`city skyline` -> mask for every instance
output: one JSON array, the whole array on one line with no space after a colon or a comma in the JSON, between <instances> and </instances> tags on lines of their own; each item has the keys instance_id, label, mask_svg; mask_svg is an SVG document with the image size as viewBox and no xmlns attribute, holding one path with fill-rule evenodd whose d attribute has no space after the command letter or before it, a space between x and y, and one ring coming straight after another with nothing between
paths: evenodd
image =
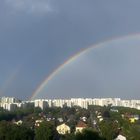
<instances>
[{"instance_id":1,"label":"city skyline","mask_svg":"<svg viewBox=\"0 0 140 140\"><path fill-rule=\"evenodd\" d=\"M15 96L24 100L32 97L36 98L41 97L73 97L83 96L94 97L99 96L108 97L106 96L113 97L117 95L123 98L139 98L140 89L139 88L140 77L139 72L139 54L138 54L140 46L139 36L140 32L140 23L139 14L140 10L138 6L140 3L139 1L132 2L131 0L123 1L119 0L114 2L110 1L104 1L102 2L90 0L86 1L82 0L73 0L69 1L61 0L59 2L56 0L40 0L42 1L34 0L25 0L23 1L11 0L0 1L0 68L1 77L0 82L0 96ZM105 49L96 49L90 52L90 51L82 55L70 63L69 60L78 53L89 48L89 47L106 41L109 43L113 38L114 42L111 47L108 43ZM50 77L51 81L39 89L39 87ZM120 41L124 36L128 37L129 41L124 40ZM120 48L124 42L125 47ZM117 43L118 49L114 48ZM68 62L68 65L62 65ZM55 72L59 69L59 73ZM105 71L101 71L102 68ZM121 41L121 46L119 44Z\"/></svg>"},{"instance_id":2,"label":"city skyline","mask_svg":"<svg viewBox=\"0 0 140 140\"><path fill-rule=\"evenodd\" d=\"M78 106L82 108L89 109L87 108L91 105L98 106L109 106L113 108L116 107L121 107L134 108L140 110L140 100L124 100L120 98L78 98L60 99L37 99L29 101L22 101L14 97L1 97L0 100L0 107L7 110L12 111L17 110L15 109L20 108L24 109L30 107L38 107L42 109L43 110L49 107L61 107L59 108L67 107L71 108L72 107Z\"/></svg>"}]
</instances>

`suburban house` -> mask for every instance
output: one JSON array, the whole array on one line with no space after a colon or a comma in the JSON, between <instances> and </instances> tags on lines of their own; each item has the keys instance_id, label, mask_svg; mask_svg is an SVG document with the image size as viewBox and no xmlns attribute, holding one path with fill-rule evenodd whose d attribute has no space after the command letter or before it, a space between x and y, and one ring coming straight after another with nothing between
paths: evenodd
<instances>
[{"instance_id":1,"label":"suburban house","mask_svg":"<svg viewBox=\"0 0 140 140\"><path fill-rule=\"evenodd\" d=\"M83 130L83 129L87 128L87 124L83 123L85 122L79 121L77 125L76 126L76 134L78 132L82 132Z\"/></svg>"},{"instance_id":2,"label":"suburban house","mask_svg":"<svg viewBox=\"0 0 140 140\"><path fill-rule=\"evenodd\" d=\"M64 123L58 126L56 127L58 128L56 128L59 134L64 134L62 135L69 133L70 133L70 127Z\"/></svg>"}]
</instances>

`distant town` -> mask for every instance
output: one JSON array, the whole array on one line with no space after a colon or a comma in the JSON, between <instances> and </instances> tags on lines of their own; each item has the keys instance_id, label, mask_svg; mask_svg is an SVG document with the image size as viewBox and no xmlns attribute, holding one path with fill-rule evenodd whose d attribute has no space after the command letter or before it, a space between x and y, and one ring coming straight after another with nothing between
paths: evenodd
<instances>
[{"instance_id":1,"label":"distant town","mask_svg":"<svg viewBox=\"0 0 140 140\"><path fill-rule=\"evenodd\" d=\"M136 109L140 110L140 100L123 100L119 98L85 98L80 98L62 99L37 99L29 101L22 101L14 97L1 97L0 100L0 107L6 110L13 111L17 108L26 108L30 106L39 107L43 110L48 107L62 107L60 108L66 107L70 107L78 106L85 109L88 109L88 106L92 105L99 106L106 106L110 105L115 107L127 107Z\"/></svg>"},{"instance_id":2,"label":"distant town","mask_svg":"<svg viewBox=\"0 0 140 140\"><path fill-rule=\"evenodd\" d=\"M121 137L128 140L139 140L140 124L140 100L123 100L119 98L82 98L60 99L37 99L29 101L22 101L14 97L0 97L0 140L46 140L115 140Z\"/></svg>"}]
</instances>

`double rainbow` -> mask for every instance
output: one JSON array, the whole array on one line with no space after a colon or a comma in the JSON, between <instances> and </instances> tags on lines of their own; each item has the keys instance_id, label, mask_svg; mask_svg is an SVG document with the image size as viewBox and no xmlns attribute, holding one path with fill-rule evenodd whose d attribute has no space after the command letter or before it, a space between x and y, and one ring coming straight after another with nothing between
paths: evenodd
<instances>
[{"instance_id":1,"label":"double rainbow","mask_svg":"<svg viewBox=\"0 0 140 140\"><path fill-rule=\"evenodd\" d=\"M44 79L41 83L36 89L33 93L30 99L31 100L32 100L45 88L49 82L50 81L62 70L68 65L72 62L76 60L77 58L91 50L91 49L100 47L110 42L117 40L122 40L124 39L129 40L131 38L138 38L140 41L140 35L138 32L137 34L133 34L132 36L132 34L125 36L114 38L112 38L108 40L102 42L88 47L84 49L83 49L74 55L72 56L68 59L62 64L55 69L49 76L48 74L48 77Z\"/></svg>"}]
</instances>

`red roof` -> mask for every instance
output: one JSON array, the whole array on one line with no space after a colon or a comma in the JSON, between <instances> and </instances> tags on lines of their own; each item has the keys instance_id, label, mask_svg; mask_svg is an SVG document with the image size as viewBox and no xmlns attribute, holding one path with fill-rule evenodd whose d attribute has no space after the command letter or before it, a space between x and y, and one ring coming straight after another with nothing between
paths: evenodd
<instances>
[{"instance_id":1,"label":"red roof","mask_svg":"<svg viewBox=\"0 0 140 140\"><path fill-rule=\"evenodd\" d=\"M83 123L85 122L79 121L77 125L75 126L78 127L83 127L83 128L87 127L87 124Z\"/></svg>"}]
</instances>

